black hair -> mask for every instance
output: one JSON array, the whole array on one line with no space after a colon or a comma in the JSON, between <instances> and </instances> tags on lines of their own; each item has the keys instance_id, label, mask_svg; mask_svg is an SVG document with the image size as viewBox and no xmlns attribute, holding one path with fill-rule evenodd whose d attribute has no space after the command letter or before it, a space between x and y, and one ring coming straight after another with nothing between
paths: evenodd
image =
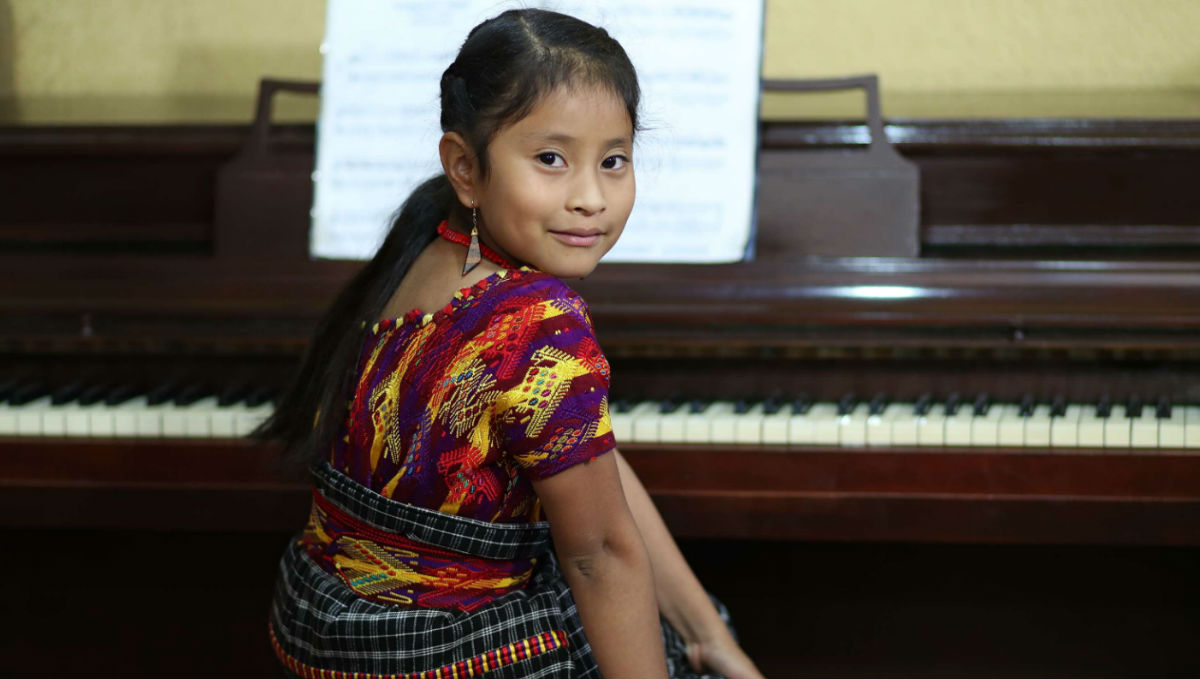
<instances>
[{"instance_id":1,"label":"black hair","mask_svg":"<svg viewBox=\"0 0 1200 679\"><path fill-rule=\"evenodd\" d=\"M624 102L634 131L639 130L637 112L641 92L633 66L621 45L604 30L570 16L544 9L509 10L472 28L453 63L443 73L440 84L442 131L460 133L471 147L483 177L488 175L487 147L498 131L528 115L541 99L561 86L578 87L598 86L609 89ZM420 183L392 217L390 230L375 256L352 278L317 325L297 373L281 397L273 414L250 435L255 439L280 441L292 454L300 454L310 464L324 459L346 416L349 395L366 333L375 322L418 256L436 238L436 225L453 211L465 212L444 173Z\"/></svg>"}]
</instances>

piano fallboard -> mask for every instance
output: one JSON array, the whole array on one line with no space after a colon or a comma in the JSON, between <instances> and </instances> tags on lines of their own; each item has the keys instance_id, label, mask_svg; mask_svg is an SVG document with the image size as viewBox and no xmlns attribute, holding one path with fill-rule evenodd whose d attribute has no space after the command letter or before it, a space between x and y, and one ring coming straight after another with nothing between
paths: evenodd
<instances>
[{"instance_id":1,"label":"piano fallboard","mask_svg":"<svg viewBox=\"0 0 1200 679\"><path fill-rule=\"evenodd\" d=\"M1013 455L1001 450L931 450L913 447L852 452L832 447L628 444L621 451L637 471L675 534L683 537L787 540L1200 545L1200 456L1156 453L1119 455L1084 449L1070 455L1033 454ZM304 523L311 486L275 449L238 440L40 439L0 438L0 525L12 528L75 528L215 531L295 530ZM58 465L45 464L56 450L69 452Z\"/></svg>"}]
</instances>

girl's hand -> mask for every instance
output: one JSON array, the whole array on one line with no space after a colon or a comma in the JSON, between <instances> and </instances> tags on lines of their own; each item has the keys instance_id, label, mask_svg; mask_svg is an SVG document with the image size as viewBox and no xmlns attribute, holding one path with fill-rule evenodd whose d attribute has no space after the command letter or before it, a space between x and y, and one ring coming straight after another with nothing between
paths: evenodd
<instances>
[{"instance_id":1,"label":"girl's hand","mask_svg":"<svg viewBox=\"0 0 1200 679\"><path fill-rule=\"evenodd\" d=\"M687 643L687 652L689 663L694 671L711 671L732 679L763 679L763 675L735 641L730 636L724 639L702 642Z\"/></svg>"}]
</instances>

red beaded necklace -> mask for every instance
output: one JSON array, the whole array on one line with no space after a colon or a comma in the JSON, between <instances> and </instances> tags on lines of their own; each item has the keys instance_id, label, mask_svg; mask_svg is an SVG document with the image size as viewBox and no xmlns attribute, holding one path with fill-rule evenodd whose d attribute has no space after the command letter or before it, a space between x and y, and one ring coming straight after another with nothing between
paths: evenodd
<instances>
[{"instance_id":1,"label":"red beaded necklace","mask_svg":"<svg viewBox=\"0 0 1200 679\"><path fill-rule=\"evenodd\" d=\"M437 233L443 238L451 242L468 247L470 246L470 236L453 230L449 228L447 220L443 220L437 227ZM487 259L504 268L515 268L510 264L504 258L483 243L479 243L481 254Z\"/></svg>"}]
</instances>

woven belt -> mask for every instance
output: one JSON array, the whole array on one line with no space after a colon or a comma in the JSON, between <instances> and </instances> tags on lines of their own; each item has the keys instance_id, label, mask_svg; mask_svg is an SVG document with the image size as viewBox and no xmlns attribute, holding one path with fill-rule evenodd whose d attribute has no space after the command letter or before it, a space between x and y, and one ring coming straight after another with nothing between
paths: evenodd
<instances>
[{"instance_id":1,"label":"woven belt","mask_svg":"<svg viewBox=\"0 0 1200 679\"><path fill-rule=\"evenodd\" d=\"M499 560L471 556L425 544L375 527L344 511L315 489L310 517L300 543L317 564L330 573L342 579L350 589L363 598L381 602L421 607L471 611L508 592L523 588L537 563L536 557L511 560Z\"/></svg>"}]
</instances>

